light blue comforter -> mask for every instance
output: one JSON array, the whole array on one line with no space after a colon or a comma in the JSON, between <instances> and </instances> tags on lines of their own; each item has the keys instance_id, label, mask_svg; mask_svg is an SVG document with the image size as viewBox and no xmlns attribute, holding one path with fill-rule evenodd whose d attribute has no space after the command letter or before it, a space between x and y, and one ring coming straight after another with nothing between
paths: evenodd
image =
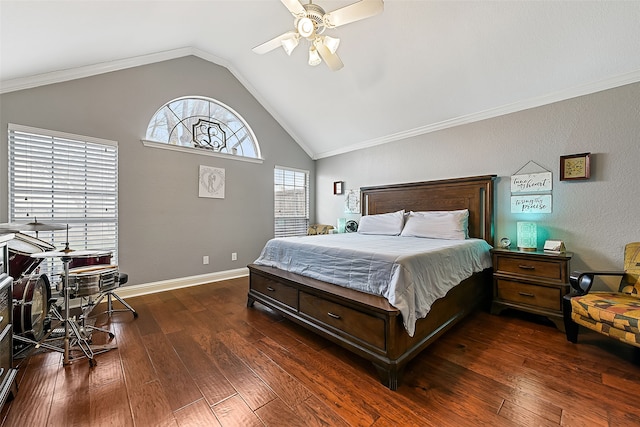
<instances>
[{"instance_id":1,"label":"light blue comforter","mask_svg":"<svg viewBox=\"0 0 640 427\"><path fill-rule=\"evenodd\" d=\"M383 296L402 313L404 325L410 336L414 336L416 320L426 316L435 300L444 296L449 290L468 277L491 266L490 245L482 239L446 240L397 236L367 235L354 233L278 238L269 240L255 264L274 267L305 276L368 293Z\"/></svg>"}]
</instances>

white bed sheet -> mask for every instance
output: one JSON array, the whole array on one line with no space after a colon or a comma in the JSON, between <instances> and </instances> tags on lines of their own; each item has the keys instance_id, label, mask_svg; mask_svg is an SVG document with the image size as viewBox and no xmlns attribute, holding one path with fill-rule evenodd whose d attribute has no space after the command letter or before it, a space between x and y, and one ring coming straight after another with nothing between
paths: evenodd
<instances>
[{"instance_id":1,"label":"white bed sheet","mask_svg":"<svg viewBox=\"0 0 640 427\"><path fill-rule=\"evenodd\" d=\"M435 300L444 296L452 288L463 280L491 266L490 245L482 239L447 240L397 236L367 235L354 233L272 238L265 246L255 264L274 267L305 276L368 293L383 296L402 313L404 326L410 336L414 336L416 320L426 316Z\"/></svg>"}]
</instances>

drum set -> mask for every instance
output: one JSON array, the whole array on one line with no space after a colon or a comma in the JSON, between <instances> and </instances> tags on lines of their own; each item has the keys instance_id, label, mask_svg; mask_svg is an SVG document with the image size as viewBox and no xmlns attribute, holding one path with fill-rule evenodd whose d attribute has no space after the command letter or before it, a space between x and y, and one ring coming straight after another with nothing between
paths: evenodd
<instances>
[{"instance_id":1,"label":"drum set","mask_svg":"<svg viewBox=\"0 0 640 427\"><path fill-rule=\"evenodd\" d=\"M86 357L92 367L96 365L94 355L116 348L112 345L94 346L91 341L91 332L98 331L107 333L110 341L115 335L108 330L87 323L93 310L105 297L108 303L106 312L110 315L116 311L130 311L137 317L135 310L117 295L114 291L128 280L128 276L118 271L117 265L111 265L112 253L108 251L74 250L69 248L69 242L61 252L50 244L37 238L39 231L67 230L67 243L69 226L58 224L45 224L37 221L26 224L0 224L0 233L14 233L14 238L8 242L9 262L9 275L14 278L13 293L14 343L22 346L24 350L32 350L39 348L63 353L63 364L67 365L77 358ZM55 289L63 299L62 305L57 305L57 299L52 297L52 286L46 274L40 274L40 264L46 258L58 258L63 262L64 270L55 282ZM71 315L70 300L80 298L80 315ZM122 310L113 310L111 298L115 298L126 307ZM35 231L36 237L23 234L22 231ZM55 336L54 332L63 333L63 337Z\"/></svg>"}]
</instances>

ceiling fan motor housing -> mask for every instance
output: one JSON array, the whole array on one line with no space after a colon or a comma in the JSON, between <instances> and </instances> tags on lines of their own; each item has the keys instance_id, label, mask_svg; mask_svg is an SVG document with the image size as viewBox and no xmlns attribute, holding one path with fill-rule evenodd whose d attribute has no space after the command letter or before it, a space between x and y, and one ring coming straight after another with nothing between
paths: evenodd
<instances>
[{"instance_id":1,"label":"ceiling fan motor housing","mask_svg":"<svg viewBox=\"0 0 640 427\"><path fill-rule=\"evenodd\" d=\"M303 37L311 37L315 34L322 34L325 29L324 22L323 18L325 14L325 12L323 8L315 4L310 3L303 5L307 13L306 17L297 19L295 23L295 26ZM313 25L315 31L311 31L307 28L304 27L308 25L307 19L310 20Z\"/></svg>"}]
</instances>

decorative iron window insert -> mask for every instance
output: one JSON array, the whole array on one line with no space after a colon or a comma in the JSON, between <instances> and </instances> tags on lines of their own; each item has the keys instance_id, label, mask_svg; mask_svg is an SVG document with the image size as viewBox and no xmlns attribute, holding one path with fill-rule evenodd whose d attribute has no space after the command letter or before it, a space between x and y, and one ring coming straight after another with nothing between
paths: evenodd
<instances>
[{"instance_id":1,"label":"decorative iron window insert","mask_svg":"<svg viewBox=\"0 0 640 427\"><path fill-rule=\"evenodd\" d=\"M147 127L145 145L159 147L152 143L166 144L167 148L178 148L193 149L213 155L231 156L252 159L261 159L261 154L255 135L245 120L236 112L228 106L216 100L210 98L193 96L174 99L163 106L154 114Z\"/></svg>"}]
</instances>

